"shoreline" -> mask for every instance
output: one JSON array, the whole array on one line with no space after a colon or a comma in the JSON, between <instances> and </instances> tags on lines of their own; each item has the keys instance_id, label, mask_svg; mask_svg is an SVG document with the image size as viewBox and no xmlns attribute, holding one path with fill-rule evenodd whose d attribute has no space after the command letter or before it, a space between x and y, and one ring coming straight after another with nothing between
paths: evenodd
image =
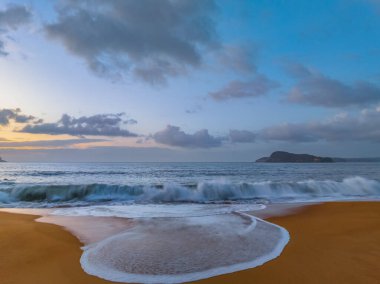
<instances>
[{"instance_id":1,"label":"shoreline","mask_svg":"<svg viewBox=\"0 0 380 284\"><path fill-rule=\"evenodd\" d=\"M266 220L283 227L290 232L290 241L280 256L275 259L255 268L200 280L193 283L250 283L254 280L260 283L333 283L379 283L376 273L380 266L378 262L380 258L380 244L376 241L380 239L380 202L332 202L322 204L310 205L285 212L285 216L272 216ZM79 260L83 251L79 248L84 244L62 227L56 225L34 222L37 216L0 212L0 248L4 257L0 262L0 272L3 284L14 283L96 283L114 283L87 274L82 270Z\"/></svg>"},{"instance_id":2,"label":"shoreline","mask_svg":"<svg viewBox=\"0 0 380 284\"><path fill-rule=\"evenodd\" d=\"M295 211L289 215L273 217L267 220L285 228L290 234L290 241L279 257L259 267L194 282L199 284L234 283L262 283L272 284L276 283L303 284L335 283L350 284L362 283L371 284L380 283L380 276L378 272L380 268L380 201L350 202L344 202L330 202L308 206L299 211Z\"/></svg>"},{"instance_id":3,"label":"shoreline","mask_svg":"<svg viewBox=\"0 0 380 284\"><path fill-rule=\"evenodd\" d=\"M81 243L85 246L98 242L123 232L139 223L139 218L122 217L112 216L87 216L53 215L54 209L48 208L0 208L0 212L6 212L15 214L32 215L36 217L34 221L41 223L53 224L62 227L78 238ZM256 218L265 220L271 217L284 216L300 211L304 207L316 203L300 203L290 204L272 204L268 205L263 209L259 209L252 211L233 211L230 213L236 213L239 215L250 215Z\"/></svg>"}]
</instances>

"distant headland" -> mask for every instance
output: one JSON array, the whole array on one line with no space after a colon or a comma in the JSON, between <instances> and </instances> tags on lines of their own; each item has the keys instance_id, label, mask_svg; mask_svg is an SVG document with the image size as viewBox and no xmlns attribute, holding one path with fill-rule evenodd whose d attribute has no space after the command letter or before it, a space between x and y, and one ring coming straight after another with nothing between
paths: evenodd
<instances>
[{"instance_id":1,"label":"distant headland","mask_svg":"<svg viewBox=\"0 0 380 284\"><path fill-rule=\"evenodd\" d=\"M357 163L366 162L364 163L375 162L380 162L380 157L366 158L349 158L327 157L321 157L308 154L299 154L291 153L283 151L275 151L268 157L263 157L255 161L258 163L331 163L336 162L340 163L344 162Z\"/></svg>"},{"instance_id":2,"label":"distant headland","mask_svg":"<svg viewBox=\"0 0 380 284\"><path fill-rule=\"evenodd\" d=\"M8 162L4 160L3 160L0 156L0 163L3 162Z\"/></svg>"},{"instance_id":3,"label":"distant headland","mask_svg":"<svg viewBox=\"0 0 380 284\"><path fill-rule=\"evenodd\" d=\"M308 154L296 154L283 151L275 151L268 157L263 157L257 160L256 161L256 162L261 163L330 163L334 162L333 158L327 157L321 157Z\"/></svg>"}]
</instances>

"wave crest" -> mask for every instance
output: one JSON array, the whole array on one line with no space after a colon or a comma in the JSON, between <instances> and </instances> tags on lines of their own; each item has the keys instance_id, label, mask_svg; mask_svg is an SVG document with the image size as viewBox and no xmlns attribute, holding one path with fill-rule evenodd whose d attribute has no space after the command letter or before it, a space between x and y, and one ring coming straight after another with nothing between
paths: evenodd
<instances>
[{"instance_id":1,"label":"wave crest","mask_svg":"<svg viewBox=\"0 0 380 284\"><path fill-rule=\"evenodd\" d=\"M211 202L242 202L262 200L271 202L282 201L306 201L355 199L366 198L371 199L380 197L380 182L359 177L349 177L340 182L328 180L324 181L309 180L297 182L274 182L234 183L223 181L200 182L193 185L166 184L145 186L141 185L132 186L128 185L93 184L83 185L12 185L2 184L0 190L0 204L30 203L49 204L80 202L84 203L107 202L169 203L176 202L206 203Z\"/></svg>"}]
</instances>

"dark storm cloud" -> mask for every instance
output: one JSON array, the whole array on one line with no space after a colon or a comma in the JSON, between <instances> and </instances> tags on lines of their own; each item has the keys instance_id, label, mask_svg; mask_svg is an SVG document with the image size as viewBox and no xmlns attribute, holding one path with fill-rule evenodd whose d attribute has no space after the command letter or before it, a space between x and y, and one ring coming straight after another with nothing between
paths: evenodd
<instances>
[{"instance_id":1,"label":"dark storm cloud","mask_svg":"<svg viewBox=\"0 0 380 284\"><path fill-rule=\"evenodd\" d=\"M294 65L287 69L295 77L297 82L289 92L287 98L289 102L303 104L327 107L363 106L366 106L380 102L380 87L370 82L364 81L359 81L349 85L320 73L308 69L301 65Z\"/></svg>"},{"instance_id":2,"label":"dark storm cloud","mask_svg":"<svg viewBox=\"0 0 380 284\"><path fill-rule=\"evenodd\" d=\"M23 6L17 5L9 5L4 10L0 10L0 56L5 56L9 54L5 49L4 37L8 32L16 30L21 26L26 24L30 21L32 16L29 10Z\"/></svg>"},{"instance_id":3,"label":"dark storm cloud","mask_svg":"<svg viewBox=\"0 0 380 284\"><path fill-rule=\"evenodd\" d=\"M123 118L124 114L120 113L118 114L101 114L90 116L84 116L76 118L66 114L62 115L61 119L55 123L41 123L32 125L30 124L25 126L20 132L32 133L49 134L54 135L65 134L77 136L87 135L100 136L111 136L134 137L138 134L133 133L122 127L122 124L132 124L137 122L135 120L125 119Z\"/></svg>"},{"instance_id":4,"label":"dark storm cloud","mask_svg":"<svg viewBox=\"0 0 380 284\"><path fill-rule=\"evenodd\" d=\"M230 130L228 137L231 143L251 143L255 142L256 137L256 133L252 132L253 131L241 130Z\"/></svg>"},{"instance_id":5,"label":"dark storm cloud","mask_svg":"<svg viewBox=\"0 0 380 284\"><path fill-rule=\"evenodd\" d=\"M165 129L156 133L152 137L155 142L166 145L173 146L188 148L207 148L218 147L222 145L223 138L219 137L215 137L209 134L207 129L200 130L192 134L188 134L181 130L180 127L168 125Z\"/></svg>"},{"instance_id":6,"label":"dark storm cloud","mask_svg":"<svg viewBox=\"0 0 380 284\"><path fill-rule=\"evenodd\" d=\"M246 81L232 81L226 85L226 86L219 90L214 92L210 92L209 94L213 99L218 101L222 101L230 99L235 99L251 97L257 97L262 96L268 94L272 90L278 87L279 85L278 83L269 79L263 75L256 75L253 79Z\"/></svg>"},{"instance_id":7,"label":"dark storm cloud","mask_svg":"<svg viewBox=\"0 0 380 284\"><path fill-rule=\"evenodd\" d=\"M291 124L286 124L265 128L258 132L258 138L270 141L277 140L277 141L298 142L314 142L322 140L329 141L363 141L379 143L380 141L380 107L372 109L368 109L361 111L359 115L355 116L345 115L347 114L337 116L332 119L322 122Z\"/></svg>"},{"instance_id":8,"label":"dark storm cloud","mask_svg":"<svg viewBox=\"0 0 380 284\"><path fill-rule=\"evenodd\" d=\"M45 26L47 35L62 42L68 51L84 59L90 69L102 76L122 77L130 73L149 83L163 83L170 77L179 75L184 73L190 68L199 66L202 62L204 50L218 48L218 42L213 17L216 7L212 0L164 0L160 1L152 0L110 0L106 1L98 0L76 1L66 0L57 8L58 20Z\"/></svg>"},{"instance_id":9,"label":"dark storm cloud","mask_svg":"<svg viewBox=\"0 0 380 284\"><path fill-rule=\"evenodd\" d=\"M5 126L9 124L11 120L19 123L24 123L34 121L36 118L34 116L22 114L20 109L18 108L16 109L0 109L0 126Z\"/></svg>"}]
</instances>

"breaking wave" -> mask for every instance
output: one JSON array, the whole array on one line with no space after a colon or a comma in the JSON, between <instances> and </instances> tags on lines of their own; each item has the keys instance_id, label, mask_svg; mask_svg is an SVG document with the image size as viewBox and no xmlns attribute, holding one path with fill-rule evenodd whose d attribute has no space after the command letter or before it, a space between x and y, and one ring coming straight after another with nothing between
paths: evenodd
<instances>
[{"instance_id":1,"label":"breaking wave","mask_svg":"<svg viewBox=\"0 0 380 284\"><path fill-rule=\"evenodd\" d=\"M20 203L24 206L56 206L62 203L66 205L74 204L92 204L101 202L122 203L174 203L178 202L203 203L244 202L275 202L282 201L293 202L327 200L380 199L380 182L359 177L350 177L338 182L329 180L322 181L310 180L295 182L274 182L234 183L223 181L201 182L194 184L183 185L175 184L147 185L137 185L133 186L125 185L98 184L76 185L40 185L0 184L0 205L15 206Z\"/></svg>"}]
</instances>

